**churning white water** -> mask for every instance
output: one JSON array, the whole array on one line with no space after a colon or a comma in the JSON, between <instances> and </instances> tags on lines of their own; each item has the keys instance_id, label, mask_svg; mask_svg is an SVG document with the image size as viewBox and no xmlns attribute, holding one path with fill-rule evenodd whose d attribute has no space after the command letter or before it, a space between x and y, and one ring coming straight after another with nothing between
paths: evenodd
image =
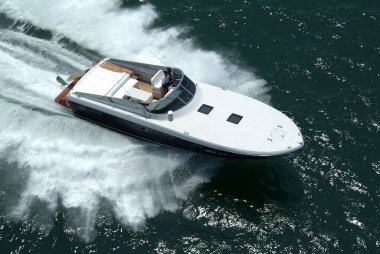
<instances>
[{"instance_id":1,"label":"churning white water","mask_svg":"<svg viewBox=\"0 0 380 254\"><path fill-rule=\"evenodd\" d=\"M83 219L74 221L83 237L88 238L96 218L100 200L105 199L109 201L117 218L126 225L138 226L148 217L152 217L163 210L173 211L177 208L179 200L184 199L198 184L207 180L203 176L194 174L182 179L173 180L173 171L178 170L186 170L186 163L192 153L179 152L130 138L75 118L52 101L62 88L54 82L55 73L51 71L58 64L79 67L89 61L78 57L72 57L78 62L66 61L72 53L63 49L57 44L30 37L20 33L9 31L0 31L1 40L0 47L0 107L2 112L0 116L0 158L17 167L24 174L28 176L18 202L10 214L19 219L29 215L32 203L37 199L43 201L52 213L56 210L59 198L65 208L78 208L78 216ZM41 54L47 48L52 51L51 55ZM15 39L21 44L17 45L11 42Z\"/></svg>"},{"instance_id":2,"label":"churning white water","mask_svg":"<svg viewBox=\"0 0 380 254\"><path fill-rule=\"evenodd\" d=\"M56 74L67 74L90 65L90 60L62 48L57 42L38 39L19 32L2 29L0 35L0 159L14 165L28 176L11 214L17 218L28 217L34 200L41 200L53 214L59 202L67 209L77 209L78 220L73 222L81 235L88 239L102 200L108 200L116 217L125 225L135 227L164 210L173 211L178 208L179 202L201 183L209 179L196 170L207 166L204 162L200 165L189 164L192 154L162 147L127 137L73 117L53 101L55 97L62 89L54 80ZM149 51L155 52L166 62L182 68L192 77L257 96L263 100L267 100L264 81L228 62L219 54L196 48L190 40L180 39L181 28L159 29L146 29L158 17L153 6L147 5L131 10L120 8L119 1L102 0L96 1L65 1L53 3L49 1L1 0L0 10L15 20L20 19L53 32L58 36L65 36L81 45L111 57L147 62L158 62ZM181 170L193 172L179 179L174 178L174 173Z\"/></svg>"},{"instance_id":3,"label":"churning white water","mask_svg":"<svg viewBox=\"0 0 380 254\"><path fill-rule=\"evenodd\" d=\"M152 51L167 64L180 67L192 78L212 84L221 86L250 95L267 102L269 99L266 93L265 81L256 77L252 72L242 70L240 66L233 65L219 54L212 51L206 51L196 47L190 39L179 38L184 29L176 27L162 29L158 28L148 29L158 16L153 5L147 4L135 9L120 9L120 1L116 0L81 1L69 0L52 3L48 0L37 0L33 1L23 0L1 0L0 5L0 10L15 19L22 19L42 28L49 30L69 38L83 46L93 49L104 55L111 57L159 64L159 60L152 55Z\"/></svg>"}]
</instances>

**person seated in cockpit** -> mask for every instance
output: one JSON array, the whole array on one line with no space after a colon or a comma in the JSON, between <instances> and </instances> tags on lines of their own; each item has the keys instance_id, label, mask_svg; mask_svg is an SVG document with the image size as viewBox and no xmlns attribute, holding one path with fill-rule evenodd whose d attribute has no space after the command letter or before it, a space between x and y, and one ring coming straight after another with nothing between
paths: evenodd
<instances>
[{"instance_id":1,"label":"person seated in cockpit","mask_svg":"<svg viewBox=\"0 0 380 254\"><path fill-rule=\"evenodd\" d=\"M166 70L164 70L164 75L162 79L162 86L163 90L162 91L164 95L168 92L170 84L170 79L169 72Z\"/></svg>"},{"instance_id":2,"label":"person seated in cockpit","mask_svg":"<svg viewBox=\"0 0 380 254\"><path fill-rule=\"evenodd\" d=\"M174 77L172 68L168 67L166 70L168 73L169 77L169 81L170 85L172 85L174 81Z\"/></svg>"}]
</instances>

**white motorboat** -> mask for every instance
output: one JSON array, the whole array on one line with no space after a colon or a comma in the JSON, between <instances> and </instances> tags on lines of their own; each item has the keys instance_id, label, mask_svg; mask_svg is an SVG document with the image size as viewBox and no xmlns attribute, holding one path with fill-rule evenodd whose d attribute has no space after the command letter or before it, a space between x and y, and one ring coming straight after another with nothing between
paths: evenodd
<instances>
[{"instance_id":1,"label":"white motorboat","mask_svg":"<svg viewBox=\"0 0 380 254\"><path fill-rule=\"evenodd\" d=\"M149 141L172 147L195 152L226 157L266 157L282 155L293 152L303 147L304 143L302 135L299 129L293 121L281 112L266 104L254 99L225 89L200 82L194 82L190 79L178 68L172 68L172 78L170 84L163 84L166 66L161 66L106 58L88 70L70 76L71 83L54 101L72 110L74 115L120 132Z\"/></svg>"}]
</instances>

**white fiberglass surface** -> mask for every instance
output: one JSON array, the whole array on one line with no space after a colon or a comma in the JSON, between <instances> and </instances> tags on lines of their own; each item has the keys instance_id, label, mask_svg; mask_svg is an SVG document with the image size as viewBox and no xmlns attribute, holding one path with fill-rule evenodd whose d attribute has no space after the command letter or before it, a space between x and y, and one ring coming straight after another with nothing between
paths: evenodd
<instances>
[{"instance_id":1,"label":"white fiberglass surface","mask_svg":"<svg viewBox=\"0 0 380 254\"><path fill-rule=\"evenodd\" d=\"M99 95L105 95L124 77L128 75L127 73L114 72L100 67L94 67L80 79L73 89L73 92L78 92L89 93Z\"/></svg>"},{"instance_id":2,"label":"white fiberglass surface","mask_svg":"<svg viewBox=\"0 0 380 254\"><path fill-rule=\"evenodd\" d=\"M174 117L172 121L155 121L156 124L163 126L181 133L186 133L187 136L191 138L232 149L236 151L256 153L258 155L270 155L280 153L299 148L303 142L301 133L298 128L291 119L279 111L261 102L239 94L202 83L198 83L197 92L194 99L185 109L174 113ZM243 117L237 125L226 120L232 115L230 114L236 114ZM197 110L204 104L214 107L208 114L203 114ZM282 135L276 136L277 132L282 132Z\"/></svg>"}]
</instances>

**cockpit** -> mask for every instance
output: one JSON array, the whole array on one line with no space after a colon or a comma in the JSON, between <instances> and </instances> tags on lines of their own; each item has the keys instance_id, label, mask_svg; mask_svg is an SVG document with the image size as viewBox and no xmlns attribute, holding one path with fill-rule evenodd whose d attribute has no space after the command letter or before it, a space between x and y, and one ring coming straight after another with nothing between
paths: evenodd
<instances>
[{"instance_id":1,"label":"cockpit","mask_svg":"<svg viewBox=\"0 0 380 254\"><path fill-rule=\"evenodd\" d=\"M169 111L176 111L182 108L192 100L196 92L196 85L180 69L139 63L116 60L110 59L94 67L79 81L77 86L72 90L78 96L97 101L118 108L128 110L126 111L136 110L157 114L167 113ZM170 83L164 84L164 72L168 69L172 70Z\"/></svg>"},{"instance_id":2,"label":"cockpit","mask_svg":"<svg viewBox=\"0 0 380 254\"><path fill-rule=\"evenodd\" d=\"M153 113L165 113L170 110L172 111L176 111L180 109L184 106L188 104L193 98L196 91L196 85L185 75L183 73L180 69L174 69L174 77L175 77L174 81L169 88L166 94L163 95L163 97L157 100L153 100L146 108Z\"/></svg>"}]
</instances>

